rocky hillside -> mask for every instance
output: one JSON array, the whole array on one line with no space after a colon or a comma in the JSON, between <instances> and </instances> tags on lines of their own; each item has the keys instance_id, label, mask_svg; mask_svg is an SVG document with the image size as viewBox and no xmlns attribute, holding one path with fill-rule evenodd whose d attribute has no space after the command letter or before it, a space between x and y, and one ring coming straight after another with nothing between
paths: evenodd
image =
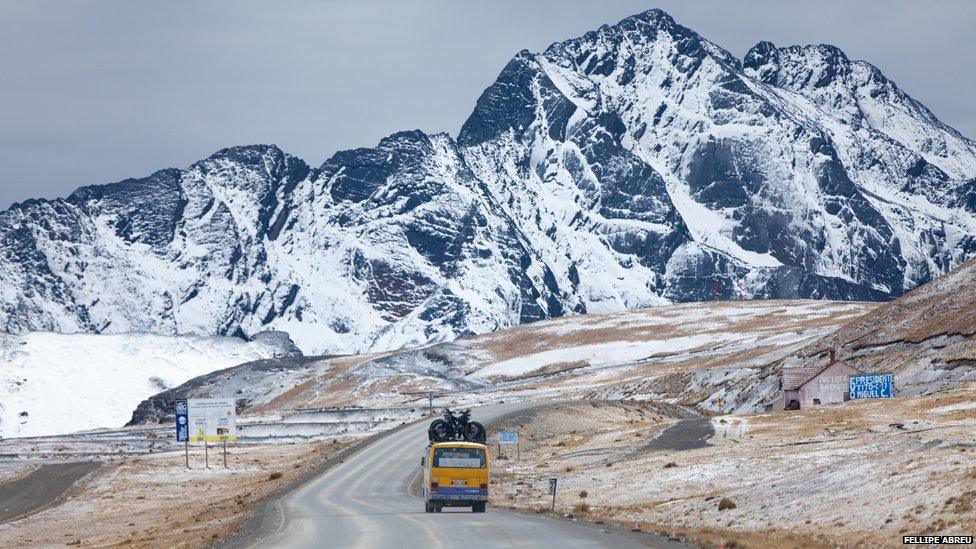
<instances>
[{"instance_id":1,"label":"rocky hillside","mask_svg":"<svg viewBox=\"0 0 976 549\"><path fill-rule=\"evenodd\" d=\"M825 360L829 348L837 348L838 357L867 372L890 371L895 373L896 388L903 394L927 394L943 389L954 388L976 380L976 325L973 313L976 309L976 260L971 260L953 271L842 327L834 333L816 342L782 363L783 368L798 367Z\"/></svg>"},{"instance_id":2,"label":"rocky hillside","mask_svg":"<svg viewBox=\"0 0 976 549\"><path fill-rule=\"evenodd\" d=\"M413 131L394 134L372 148L340 152L316 168L271 146L230 147L185 169L165 169L148 177L80 189L65 199L26 201L0 215L0 329L7 331L129 332L244 336L267 330L287 331L305 353L361 352L450 339L571 313L599 313L714 297L886 300L929 280L976 253L976 144L940 121L875 68L830 46L778 47L761 42L741 60L655 9L534 53L518 52L482 96L456 138Z\"/></svg>"}]
</instances>

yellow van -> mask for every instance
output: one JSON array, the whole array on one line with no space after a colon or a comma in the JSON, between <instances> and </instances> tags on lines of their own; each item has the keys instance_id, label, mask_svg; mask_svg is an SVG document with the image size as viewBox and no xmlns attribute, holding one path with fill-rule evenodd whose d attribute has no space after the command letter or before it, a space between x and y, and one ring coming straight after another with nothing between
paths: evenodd
<instances>
[{"instance_id":1,"label":"yellow van","mask_svg":"<svg viewBox=\"0 0 976 549\"><path fill-rule=\"evenodd\" d=\"M432 443L426 447L421 462L423 470L423 490L426 512L441 512L443 507L464 507L471 506L473 512L485 512L488 496L489 474L489 460L487 445L467 442L451 441Z\"/></svg>"}]
</instances>

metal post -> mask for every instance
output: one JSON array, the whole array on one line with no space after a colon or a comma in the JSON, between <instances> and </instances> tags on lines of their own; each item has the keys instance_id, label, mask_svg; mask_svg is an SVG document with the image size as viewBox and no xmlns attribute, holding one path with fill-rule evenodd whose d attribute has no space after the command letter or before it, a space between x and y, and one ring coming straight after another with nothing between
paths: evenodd
<instances>
[{"instance_id":1,"label":"metal post","mask_svg":"<svg viewBox=\"0 0 976 549\"><path fill-rule=\"evenodd\" d=\"M186 468L190 469L189 461L188 448L188 441L184 441L185 456L185 460Z\"/></svg>"},{"instance_id":2,"label":"metal post","mask_svg":"<svg viewBox=\"0 0 976 549\"><path fill-rule=\"evenodd\" d=\"M551 512L554 512L555 502L556 496L556 492L557 491L553 490L551 508Z\"/></svg>"},{"instance_id":3,"label":"metal post","mask_svg":"<svg viewBox=\"0 0 976 549\"><path fill-rule=\"evenodd\" d=\"M227 468L227 453L226 438L222 438L223 446L223 455L224 467Z\"/></svg>"},{"instance_id":4,"label":"metal post","mask_svg":"<svg viewBox=\"0 0 976 549\"><path fill-rule=\"evenodd\" d=\"M208 445L208 442L205 440L204 439L205 445L205 467L209 469Z\"/></svg>"},{"instance_id":5,"label":"metal post","mask_svg":"<svg viewBox=\"0 0 976 549\"><path fill-rule=\"evenodd\" d=\"M433 393L432 391L428 391L429 411L429 413L433 413L433 407L432 403L433 397Z\"/></svg>"},{"instance_id":6,"label":"metal post","mask_svg":"<svg viewBox=\"0 0 976 549\"><path fill-rule=\"evenodd\" d=\"M520 441L517 437L516 445L517 443L517 461L520 461Z\"/></svg>"}]
</instances>

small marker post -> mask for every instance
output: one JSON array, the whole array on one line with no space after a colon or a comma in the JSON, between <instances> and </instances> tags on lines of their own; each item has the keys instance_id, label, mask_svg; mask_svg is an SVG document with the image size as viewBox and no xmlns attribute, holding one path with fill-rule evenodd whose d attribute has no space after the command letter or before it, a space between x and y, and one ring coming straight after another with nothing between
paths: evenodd
<instances>
[{"instance_id":1,"label":"small marker post","mask_svg":"<svg viewBox=\"0 0 976 549\"><path fill-rule=\"evenodd\" d=\"M549 490L552 497L551 508L551 512L554 512L556 495L557 487L557 482L558 482L556 478L549 478Z\"/></svg>"},{"instance_id":2,"label":"small marker post","mask_svg":"<svg viewBox=\"0 0 976 549\"><path fill-rule=\"evenodd\" d=\"M227 452L226 437L222 437L223 449L223 457L224 467L227 468Z\"/></svg>"},{"instance_id":3,"label":"small marker post","mask_svg":"<svg viewBox=\"0 0 976 549\"><path fill-rule=\"evenodd\" d=\"M208 443L205 438L204 442L205 444L205 467L209 469L209 464L208 447Z\"/></svg>"}]
</instances>

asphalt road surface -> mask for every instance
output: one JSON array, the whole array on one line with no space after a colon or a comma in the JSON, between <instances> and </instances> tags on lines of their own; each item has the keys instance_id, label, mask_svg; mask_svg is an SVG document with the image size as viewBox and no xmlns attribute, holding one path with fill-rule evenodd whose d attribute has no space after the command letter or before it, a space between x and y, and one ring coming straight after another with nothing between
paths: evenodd
<instances>
[{"instance_id":1,"label":"asphalt road surface","mask_svg":"<svg viewBox=\"0 0 976 549\"><path fill-rule=\"evenodd\" d=\"M280 502L283 518L275 530L252 543L251 547L330 548L485 548L512 547L524 548L661 547L688 547L684 544L669 542L664 538L647 534L633 534L626 530L490 508L484 513L472 513L469 508L447 508L441 513L425 513L423 500L410 494L409 484L419 469L422 452L427 443L426 422L397 431L376 441L290 494ZM477 410L472 414L475 419L484 423L524 408L525 404L505 404Z\"/></svg>"},{"instance_id":2,"label":"asphalt road surface","mask_svg":"<svg viewBox=\"0 0 976 549\"><path fill-rule=\"evenodd\" d=\"M664 450L681 451L700 448L709 446L708 440L715 434L711 419L708 417L683 419L665 430L651 441L640 451L657 450Z\"/></svg>"},{"instance_id":3,"label":"asphalt road surface","mask_svg":"<svg viewBox=\"0 0 976 549\"><path fill-rule=\"evenodd\" d=\"M47 464L43 465L21 478L0 486L0 522L4 522L28 515L54 503L76 482L101 466L101 462L78 462L74 463Z\"/></svg>"}]
</instances>

